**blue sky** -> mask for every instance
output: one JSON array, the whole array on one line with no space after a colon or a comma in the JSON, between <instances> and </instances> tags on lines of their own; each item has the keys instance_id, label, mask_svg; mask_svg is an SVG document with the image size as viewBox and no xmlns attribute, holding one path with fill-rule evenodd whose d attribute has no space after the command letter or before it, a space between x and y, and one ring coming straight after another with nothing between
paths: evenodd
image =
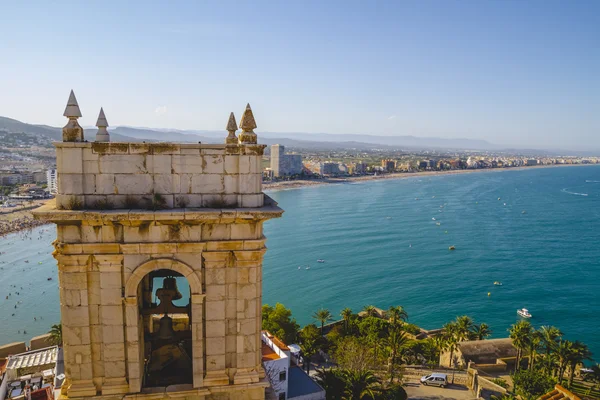
<instances>
[{"instance_id":1,"label":"blue sky","mask_svg":"<svg viewBox=\"0 0 600 400\"><path fill-rule=\"evenodd\" d=\"M62 126L66 122L62 115L70 88L74 89L83 112L82 125L94 125L100 106L104 107L109 124L184 129L224 129L230 110L239 118L247 101L253 106L260 131L401 135L474 138L508 145L589 149L600 149L600 1L525 1L426 0L410 1L199 2L109 2L2 2L0 17L0 114L27 122Z\"/></svg>"}]
</instances>

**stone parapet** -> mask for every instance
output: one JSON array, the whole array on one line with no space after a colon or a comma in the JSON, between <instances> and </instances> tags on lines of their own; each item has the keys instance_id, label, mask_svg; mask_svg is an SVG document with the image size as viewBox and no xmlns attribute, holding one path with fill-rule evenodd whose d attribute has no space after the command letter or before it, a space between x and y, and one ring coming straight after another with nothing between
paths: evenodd
<instances>
[{"instance_id":1,"label":"stone parapet","mask_svg":"<svg viewBox=\"0 0 600 400\"><path fill-rule=\"evenodd\" d=\"M146 143L84 142L57 142L56 146L58 179L57 208L70 210L77 209L167 208L204 207L216 208L229 207L253 208L263 206L261 161L265 145L249 144L232 144L224 145L202 144Z\"/></svg>"}]
</instances>

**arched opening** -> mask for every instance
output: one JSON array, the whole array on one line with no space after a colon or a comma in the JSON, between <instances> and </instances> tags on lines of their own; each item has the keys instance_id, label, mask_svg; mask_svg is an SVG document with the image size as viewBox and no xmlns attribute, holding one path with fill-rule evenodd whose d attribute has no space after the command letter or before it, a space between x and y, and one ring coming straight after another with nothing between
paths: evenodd
<instances>
[{"instance_id":1,"label":"arched opening","mask_svg":"<svg viewBox=\"0 0 600 400\"><path fill-rule=\"evenodd\" d=\"M137 293L137 298L140 320L138 324L140 331L140 349L144 360L142 380L142 387L164 387L177 384L192 384L193 378L192 329L191 294L189 282L182 274L171 269L155 269L144 276L138 284Z\"/></svg>"}]
</instances>

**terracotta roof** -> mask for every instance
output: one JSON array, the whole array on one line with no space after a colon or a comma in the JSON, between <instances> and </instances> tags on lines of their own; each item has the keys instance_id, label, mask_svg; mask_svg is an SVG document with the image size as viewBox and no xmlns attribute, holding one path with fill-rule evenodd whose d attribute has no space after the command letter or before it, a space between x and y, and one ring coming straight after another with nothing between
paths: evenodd
<instances>
[{"instance_id":1,"label":"terracotta roof","mask_svg":"<svg viewBox=\"0 0 600 400\"><path fill-rule=\"evenodd\" d=\"M556 384L554 389L550 392L540 397L538 400L560 400L565 399L576 400L580 400L580 398L560 385Z\"/></svg>"},{"instance_id":2,"label":"terracotta roof","mask_svg":"<svg viewBox=\"0 0 600 400\"><path fill-rule=\"evenodd\" d=\"M266 343L262 342L262 361L264 362L269 361L276 360L280 358L278 354L273 351Z\"/></svg>"},{"instance_id":3,"label":"terracotta roof","mask_svg":"<svg viewBox=\"0 0 600 400\"><path fill-rule=\"evenodd\" d=\"M262 332L270 339L272 340L275 345L279 348L284 351L288 351L290 350L286 344L278 338L270 333L269 331L263 330Z\"/></svg>"}]
</instances>

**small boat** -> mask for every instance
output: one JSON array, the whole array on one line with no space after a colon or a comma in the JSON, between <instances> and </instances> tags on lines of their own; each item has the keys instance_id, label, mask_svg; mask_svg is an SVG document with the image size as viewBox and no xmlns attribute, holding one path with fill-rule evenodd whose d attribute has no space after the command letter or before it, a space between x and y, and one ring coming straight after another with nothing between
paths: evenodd
<instances>
[{"instance_id":1,"label":"small boat","mask_svg":"<svg viewBox=\"0 0 600 400\"><path fill-rule=\"evenodd\" d=\"M48 280L46 281L52 281L52 278L50 277L46 279Z\"/></svg>"},{"instance_id":2,"label":"small boat","mask_svg":"<svg viewBox=\"0 0 600 400\"><path fill-rule=\"evenodd\" d=\"M504 206L506 206L506 203L503 203Z\"/></svg>"},{"instance_id":3,"label":"small boat","mask_svg":"<svg viewBox=\"0 0 600 400\"><path fill-rule=\"evenodd\" d=\"M526 214L526 211L524 210L523 209L522 214Z\"/></svg>"},{"instance_id":4,"label":"small boat","mask_svg":"<svg viewBox=\"0 0 600 400\"><path fill-rule=\"evenodd\" d=\"M299 266L298 269L299 271L301 268L301 266Z\"/></svg>"},{"instance_id":5,"label":"small boat","mask_svg":"<svg viewBox=\"0 0 600 400\"><path fill-rule=\"evenodd\" d=\"M309 270L310 268L310 266L308 266L304 269Z\"/></svg>"},{"instance_id":6,"label":"small boat","mask_svg":"<svg viewBox=\"0 0 600 400\"><path fill-rule=\"evenodd\" d=\"M517 314L522 317L525 318L531 318L532 316L527 309L523 308L518 310L517 309Z\"/></svg>"},{"instance_id":7,"label":"small boat","mask_svg":"<svg viewBox=\"0 0 600 400\"><path fill-rule=\"evenodd\" d=\"M455 246L451 245L453 246L449 246L449 250L455 250Z\"/></svg>"},{"instance_id":8,"label":"small boat","mask_svg":"<svg viewBox=\"0 0 600 400\"><path fill-rule=\"evenodd\" d=\"M325 263L325 260L321 259L318 259L317 262L320 263Z\"/></svg>"},{"instance_id":9,"label":"small boat","mask_svg":"<svg viewBox=\"0 0 600 400\"><path fill-rule=\"evenodd\" d=\"M500 196L499 198L498 196L498 201L501 200Z\"/></svg>"},{"instance_id":10,"label":"small boat","mask_svg":"<svg viewBox=\"0 0 600 400\"><path fill-rule=\"evenodd\" d=\"M436 220L433 216L432 219L434 222Z\"/></svg>"},{"instance_id":11,"label":"small boat","mask_svg":"<svg viewBox=\"0 0 600 400\"><path fill-rule=\"evenodd\" d=\"M442 224L440 222L436 222L436 225L439 226Z\"/></svg>"},{"instance_id":12,"label":"small boat","mask_svg":"<svg viewBox=\"0 0 600 400\"><path fill-rule=\"evenodd\" d=\"M501 282L497 281L496 280L493 284L497 286L502 286L503 284Z\"/></svg>"}]
</instances>

